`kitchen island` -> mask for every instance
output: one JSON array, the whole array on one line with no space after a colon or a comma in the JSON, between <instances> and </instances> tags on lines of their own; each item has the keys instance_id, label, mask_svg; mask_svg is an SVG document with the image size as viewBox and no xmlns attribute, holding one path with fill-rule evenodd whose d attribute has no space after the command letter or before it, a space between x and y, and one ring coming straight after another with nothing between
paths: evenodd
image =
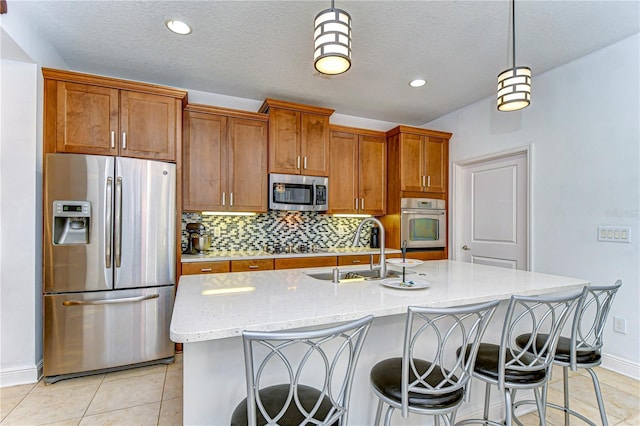
<instances>
[{"instance_id":1,"label":"kitchen island","mask_svg":"<svg viewBox=\"0 0 640 426\"><path fill-rule=\"evenodd\" d=\"M349 417L351 425L364 426L373 424L376 401L369 388L368 374L372 366L381 359L400 355L403 336L404 316L408 305L439 307L462 305L494 300L507 300L512 294L533 295L576 290L589 283L585 280L446 260L426 262L410 269L411 276L429 282L428 288L407 290L385 287L378 281L353 281L336 284L310 277L308 273L331 272L331 268L300 269L184 276L180 279L170 330L171 340L183 344L183 424L228 425L232 410L246 395L241 334L243 330L271 331L325 325L356 319L372 313L375 317L362 351L354 379ZM485 340L494 340L499 336L504 308L502 303L485 336ZM396 412L393 423L400 425L419 424L422 420L419 415L403 419ZM480 398L473 396L471 403L463 405L459 413L471 412L481 406Z\"/></svg>"}]
</instances>

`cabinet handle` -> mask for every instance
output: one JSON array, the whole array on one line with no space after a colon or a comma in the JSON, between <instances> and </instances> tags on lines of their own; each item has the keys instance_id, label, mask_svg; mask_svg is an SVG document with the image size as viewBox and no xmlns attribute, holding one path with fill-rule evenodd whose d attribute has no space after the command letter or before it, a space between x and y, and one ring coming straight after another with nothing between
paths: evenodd
<instances>
[{"instance_id":1,"label":"cabinet handle","mask_svg":"<svg viewBox=\"0 0 640 426\"><path fill-rule=\"evenodd\" d=\"M225 206L225 197L226 193L224 191L222 194L222 206Z\"/></svg>"},{"instance_id":2,"label":"cabinet handle","mask_svg":"<svg viewBox=\"0 0 640 426\"><path fill-rule=\"evenodd\" d=\"M115 147L115 131L111 131L111 148L114 149Z\"/></svg>"},{"instance_id":3,"label":"cabinet handle","mask_svg":"<svg viewBox=\"0 0 640 426\"><path fill-rule=\"evenodd\" d=\"M299 156L297 156L297 169L301 169L300 168L301 157Z\"/></svg>"},{"instance_id":4,"label":"cabinet handle","mask_svg":"<svg viewBox=\"0 0 640 426\"><path fill-rule=\"evenodd\" d=\"M426 186L425 180L425 176L423 174L422 179L422 185L423 187Z\"/></svg>"},{"instance_id":5,"label":"cabinet handle","mask_svg":"<svg viewBox=\"0 0 640 426\"><path fill-rule=\"evenodd\" d=\"M355 205L354 209L357 210L358 210L358 200L356 197L354 200L354 205Z\"/></svg>"},{"instance_id":6,"label":"cabinet handle","mask_svg":"<svg viewBox=\"0 0 640 426\"><path fill-rule=\"evenodd\" d=\"M361 210L364 210L365 208L364 202L364 198L361 198Z\"/></svg>"},{"instance_id":7,"label":"cabinet handle","mask_svg":"<svg viewBox=\"0 0 640 426\"><path fill-rule=\"evenodd\" d=\"M126 132L123 132L122 137L122 147L125 151L127 149L126 134Z\"/></svg>"},{"instance_id":8,"label":"cabinet handle","mask_svg":"<svg viewBox=\"0 0 640 426\"><path fill-rule=\"evenodd\" d=\"M304 160L304 168L306 171L307 167L307 158L305 155Z\"/></svg>"},{"instance_id":9,"label":"cabinet handle","mask_svg":"<svg viewBox=\"0 0 640 426\"><path fill-rule=\"evenodd\" d=\"M260 267L257 265L249 265L249 269L257 269Z\"/></svg>"},{"instance_id":10,"label":"cabinet handle","mask_svg":"<svg viewBox=\"0 0 640 426\"><path fill-rule=\"evenodd\" d=\"M234 206L233 205L233 193L230 193L230 207Z\"/></svg>"},{"instance_id":11,"label":"cabinet handle","mask_svg":"<svg viewBox=\"0 0 640 426\"><path fill-rule=\"evenodd\" d=\"M212 268L203 268L202 267L201 272L211 272L212 270Z\"/></svg>"},{"instance_id":12,"label":"cabinet handle","mask_svg":"<svg viewBox=\"0 0 640 426\"><path fill-rule=\"evenodd\" d=\"M352 260L352 264L359 264L362 262L359 260Z\"/></svg>"},{"instance_id":13,"label":"cabinet handle","mask_svg":"<svg viewBox=\"0 0 640 426\"><path fill-rule=\"evenodd\" d=\"M427 185L428 187L432 186L430 184L430 176L428 176L427 179Z\"/></svg>"}]
</instances>

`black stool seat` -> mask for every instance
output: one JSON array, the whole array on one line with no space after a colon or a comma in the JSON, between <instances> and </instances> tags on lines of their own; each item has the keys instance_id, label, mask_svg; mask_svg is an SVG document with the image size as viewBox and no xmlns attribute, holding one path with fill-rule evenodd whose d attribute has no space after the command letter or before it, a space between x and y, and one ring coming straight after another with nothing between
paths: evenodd
<instances>
[{"instance_id":1,"label":"black stool seat","mask_svg":"<svg viewBox=\"0 0 640 426\"><path fill-rule=\"evenodd\" d=\"M333 407L328 397L318 390L312 387L303 385L298 385L297 389L300 402L304 409L310 412L320 398L322 401L314 419L321 420L325 419ZM260 397L265 409L272 418L281 410L285 403L290 389L290 384L286 384L270 386L260 390ZM278 421L278 425L283 426L297 426L303 423L306 417L300 411L296 405L295 401L292 399L282 420ZM235 409L232 415L230 426L248 426L247 413L247 402L246 397ZM267 423L261 412L257 409L257 422L258 426L263 425ZM332 426L337 426L339 422L335 422Z\"/></svg>"},{"instance_id":2,"label":"black stool seat","mask_svg":"<svg viewBox=\"0 0 640 426\"><path fill-rule=\"evenodd\" d=\"M375 365L372 369L370 374L371 384L375 389L389 398L401 403L402 395L401 389L402 367L402 358L398 357L384 360ZM410 406L427 406L431 408L438 409L450 407L455 405L461 401L464 395L463 389L461 388L450 393L438 394L425 394L414 392L408 392L409 402ZM445 379L441 372L439 366L424 379L428 384L434 387ZM419 373L424 373L431 367L432 363L422 360L414 359L415 365ZM416 380L416 376L412 370L409 374L409 382ZM451 377L455 383L458 379L455 375Z\"/></svg>"},{"instance_id":3,"label":"black stool seat","mask_svg":"<svg viewBox=\"0 0 640 426\"><path fill-rule=\"evenodd\" d=\"M566 337L561 336L558 341L557 347L554 359L556 361L564 363L570 363L571 345L571 339ZM600 352L596 350L592 350L580 351L579 348L576 352L576 362L579 364L595 364L600 362L601 358ZM526 347L531 338L531 334L522 334L516 338L517 345L522 348ZM539 334L536 340L536 350L541 351L545 344L548 338L548 334ZM530 352L534 351L531 346L526 349Z\"/></svg>"},{"instance_id":4,"label":"black stool seat","mask_svg":"<svg viewBox=\"0 0 640 426\"><path fill-rule=\"evenodd\" d=\"M500 346L494 344L480 343L474 368L474 372L494 380L498 381L499 357ZM523 371L505 368L505 382L517 384L522 383L526 384L540 382L545 380L546 374L544 370L531 370ZM508 350L506 353L505 365L514 359ZM533 359L527 354L523 354L522 361L528 363ZM467 354L471 348L467 346Z\"/></svg>"}]
</instances>

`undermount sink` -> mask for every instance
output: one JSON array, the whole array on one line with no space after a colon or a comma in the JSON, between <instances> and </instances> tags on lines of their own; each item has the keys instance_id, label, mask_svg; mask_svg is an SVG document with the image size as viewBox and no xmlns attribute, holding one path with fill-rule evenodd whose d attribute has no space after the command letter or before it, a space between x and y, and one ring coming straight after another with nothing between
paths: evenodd
<instances>
[{"instance_id":1,"label":"undermount sink","mask_svg":"<svg viewBox=\"0 0 640 426\"><path fill-rule=\"evenodd\" d=\"M352 270L350 271L340 271L338 277L340 282L347 281L354 281L375 280L380 279L379 270ZM306 275L319 280L329 281L333 281L334 277L333 272L314 273L306 273ZM402 272L391 270L387 270L387 278L390 278L402 276ZM415 274L411 271L406 271L405 275Z\"/></svg>"}]
</instances>

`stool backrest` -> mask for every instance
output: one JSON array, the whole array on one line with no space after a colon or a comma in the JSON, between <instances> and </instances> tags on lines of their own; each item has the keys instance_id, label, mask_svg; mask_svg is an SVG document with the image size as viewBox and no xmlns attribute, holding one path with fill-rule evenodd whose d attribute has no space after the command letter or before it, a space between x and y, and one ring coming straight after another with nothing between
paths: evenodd
<instances>
[{"instance_id":1,"label":"stool backrest","mask_svg":"<svg viewBox=\"0 0 640 426\"><path fill-rule=\"evenodd\" d=\"M576 360L577 352L582 351L598 351L602 348L603 342L603 333L607 318L615 296L622 284L622 280L617 280L615 284L611 286L585 286L581 299L576 311L572 325L571 342L571 369L576 370Z\"/></svg>"},{"instance_id":2,"label":"stool backrest","mask_svg":"<svg viewBox=\"0 0 640 426\"><path fill-rule=\"evenodd\" d=\"M486 328L500 301L493 301L488 303L445 308L431 308L412 306L408 307L403 350L401 391L402 405L402 416L408 416L409 392L428 395L450 394L465 386L471 377L479 345ZM456 354L457 348L471 347L470 351L461 350Z\"/></svg>"},{"instance_id":3,"label":"stool backrest","mask_svg":"<svg viewBox=\"0 0 640 426\"><path fill-rule=\"evenodd\" d=\"M347 424L348 404L353 376L358 358L373 317L371 314L363 318L336 326L297 331L278 331L274 332L244 331L243 336L247 390L247 412L250 426L256 423L258 409L269 425L277 425L290 404L295 404L306 417L310 424ZM288 399L278 413L270 415L264 407L259 391L271 385L289 383ZM303 407L297 391L308 386L313 387L322 392L311 409ZM325 395L330 399L332 406L326 417L319 423L313 417L319 409Z\"/></svg>"},{"instance_id":4,"label":"stool backrest","mask_svg":"<svg viewBox=\"0 0 640 426\"><path fill-rule=\"evenodd\" d=\"M530 372L545 371L545 376L549 369L554 357L560 333L570 314L579 302L582 292L578 292L565 296L512 296L506 311L500 345L498 373L498 387L502 392L504 388L506 370L508 369L514 372ZM528 337L528 341L516 343L516 338L525 333ZM545 344L535 345L539 341Z\"/></svg>"}]
</instances>

